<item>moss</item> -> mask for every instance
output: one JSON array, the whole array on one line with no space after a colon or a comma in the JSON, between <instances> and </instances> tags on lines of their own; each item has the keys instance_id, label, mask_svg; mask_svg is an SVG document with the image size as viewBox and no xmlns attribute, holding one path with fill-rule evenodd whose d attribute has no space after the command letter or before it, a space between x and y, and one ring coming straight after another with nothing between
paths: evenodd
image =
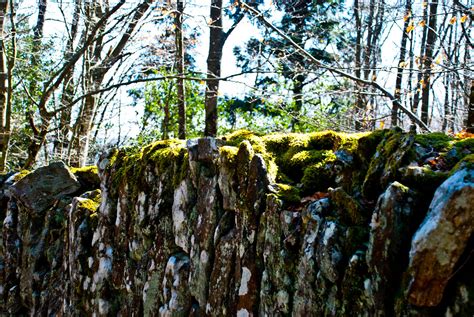
<instances>
[{"instance_id":1,"label":"moss","mask_svg":"<svg viewBox=\"0 0 474 317\"><path fill-rule=\"evenodd\" d=\"M238 147L232 146L223 146L219 148L220 156L225 158L229 163L230 164L234 164L235 162L238 151Z\"/></svg>"},{"instance_id":2,"label":"moss","mask_svg":"<svg viewBox=\"0 0 474 317\"><path fill-rule=\"evenodd\" d=\"M90 214L92 214L96 212L100 205L100 202L97 201L92 199L78 197L77 200L77 207L83 209L90 211Z\"/></svg>"},{"instance_id":3,"label":"moss","mask_svg":"<svg viewBox=\"0 0 474 317\"><path fill-rule=\"evenodd\" d=\"M14 179L13 177L14 182L17 182L22 179L26 176L32 172L27 170L26 170L23 170L19 171L16 175L15 173Z\"/></svg>"},{"instance_id":4,"label":"moss","mask_svg":"<svg viewBox=\"0 0 474 317\"><path fill-rule=\"evenodd\" d=\"M134 147L124 148L118 151L113 162L112 168L115 170L112 180L114 187L119 188L121 183L126 182L132 185L131 189L135 197L138 193L138 188L142 188L146 178L145 172L147 166L151 166L161 173L168 172L171 168L172 182L172 186L177 186L186 175L188 168L188 155L184 140L179 140L173 139L171 140L157 141L141 149Z\"/></svg>"},{"instance_id":5,"label":"moss","mask_svg":"<svg viewBox=\"0 0 474 317\"><path fill-rule=\"evenodd\" d=\"M430 147L437 151L440 151L449 147L450 143L453 139L453 138L443 133L439 132L436 133L422 134L415 135L415 142L424 147Z\"/></svg>"},{"instance_id":6,"label":"moss","mask_svg":"<svg viewBox=\"0 0 474 317\"><path fill-rule=\"evenodd\" d=\"M321 132L311 133L309 143L308 145L312 148L323 150L336 150L343 141L343 135L332 131L327 131L325 132Z\"/></svg>"},{"instance_id":7,"label":"moss","mask_svg":"<svg viewBox=\"0 0 474 317\"><path fill-rule=\"evenodd\" d=\"M469 154L459 161L450 172L450 175L452 175L459 170L465 168L474 169L474 154Z\"/></svg>"},{"instance_id":8,"label":"moss","mask_svg":"<svg viewBox=\"0 0 474 317\"><path fill-rule=\"evenodd\" d=\"M334 178L330 169L329 164L335 161L336 159L334 152L330 151L324 151L320 161L305 168L303 172L303 176L301 180L302 185L302 189L305 194L309 194L315 192L320 191L324 192L327 191L328 187L334 186Z\"/></svg>"},{"instance_id":9,"label":"moss","mask_svg":"<svg viewBox=\"0 0 474 317\"><path fill-rule=\"evenodd\" d=\"M294 186L292 186L285 184L278 183L276 184L277 188L277 197L283 201L287 203L298 203L301 201L300 190Z\"/></svg>"},{"instance_id":10,"label":"moss","mask_svg":"<svg viewBox=\"0 0 474 317\"><path fill-rule=\"evenodd\" d=\"M86 167L76 168L72 168L70 169L72 173L76 176L81 185L82 191L88 191L99 188L100 186L100 179L98 173L98 167L96 166L84 166Z\"/></svg>"},{"instance_id":11,"label":"moss","mask_svg":"<svg viewBox=\"0 0 474 317\"><path fill-rule=\"evenodd\" d=\"M454 146L460 150L464 150L468 151L472 153L474 152L474 138L464 138L466 139L457 140L454 142Z\"/></svg>"},{"instance_id":12,"label":"moss","mask_svg":"<svg viewBox=\"0 0 474 317\"><path fill-rule=\"evenodd\" d=\"M286 152L290 149L304 149L308 148L308 145L310 140L310 136L306 134L288 133L290 134L272 134L264 136L263 139L264 142L268 151L274 154L281 154Z\"/></svg>"},{"instance_id":13,"label":"moss","mask_svg":"<svg viewBox=\"0 0 474 317\"><path fill-rule=\"evenodd\" d=\"M340 219L349 224L354 225L361 225L367 222L368 215L364 211L362 207L357 200L348 194L341 188L337 188L330 193L331 201L336 208Z\"/></svg>"},{"instance_id":14,"label":"moss","mask_svg":"<svg viewBox=\"0 0 474 317\"><path fill-rule=\"evenodd\" d=\"M251 144L254 151L261 154L266 154L266 147L260 135L254 133L247 130L239 130L224 136L221 140L225 141L225 145L238 147L245 139Z\"/></svg>"},{"instance_id":15,"label":"moss","mask_svg":"<svg viewBox=\"0 0 474 317\"><path fill-rule=\"evenodd\" d=\"M91 173L98 174L98 170L97 166L93 165L89 166L87 166L76 168L73 167L71 168L70 169L73 174L87 173Z\"/></svg>"},{"instance_id":16,"label":"moss","mask_svg":"<svg viewBox=\"0 0 474 317\"><path fill-rule=\"evenodd\" d=\"M226 145L221 151L227 155L231 155L236 152L225 153L231 149L226 147L237 147L245 140L249 142L254 152L262 155L267 165L271 180L291 185L302 183L305 191L311 191L311 186L315 185L315 180L312 174L318 173L326 179L331 173L323 169L329 168L328 163L333 163L336 159L333 151L343 148L353 153L358 147L358 140L369 135L368 133L351 134L339 133L331 131L311 133L310 134L292 133L283 134L279 133L260 136L249 131L242 130L223 137Z\"/></svg>"}]
</instances>

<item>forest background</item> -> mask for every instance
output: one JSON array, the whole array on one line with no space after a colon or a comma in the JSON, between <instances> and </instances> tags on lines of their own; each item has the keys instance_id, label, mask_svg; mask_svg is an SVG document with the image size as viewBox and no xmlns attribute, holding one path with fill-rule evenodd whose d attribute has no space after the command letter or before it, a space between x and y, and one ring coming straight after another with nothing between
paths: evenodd
<instances>
[{"instance_id":1,"label":"forest background","mask_svg":"<svg viewBox=\"0 0 474 317\"><path fill-rule=\"evenodd\" d=\"M453 133L474 128L474 101L471 27L474 10L472 2L457 0L422 1L404 0L373 0L201 1L49 0L0 0L0 170L6 171L43 165L52 160L62 160L74 167L94 163L99 153L113 146L140 146L157 139L215 136L243 128L262 133L278 132L305 132L331 129L348 132L373 130L388 127L417 128L419 132L434 131Z\"/></svg>"}]
</instances>

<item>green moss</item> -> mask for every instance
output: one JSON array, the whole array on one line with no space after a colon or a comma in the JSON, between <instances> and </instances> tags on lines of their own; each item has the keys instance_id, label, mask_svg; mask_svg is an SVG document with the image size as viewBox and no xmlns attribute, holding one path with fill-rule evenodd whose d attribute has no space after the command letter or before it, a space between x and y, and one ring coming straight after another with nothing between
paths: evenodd
<instances>
[{"instance_id":1,"label":"green moss","mask_svg":"<svg viewBox=\"0 0 474 317\"><path fill-rule=\"evenodd\" d=\"M323 151L321 156L321 160L317 163L311 165L305 168L303 172L303 176L301 180L303 192L307 194L313 193L319 191L327 191L328 187L334 186L334 177L330 168L330 163L334 162L336 159L334 152L330 151Z\"/></svg>"},{"instance_id":2,"label":"green moss","mask_svg":"<svg viewBox=\"0 0 474 317\"><path fill-rule=\"evenodd\" d=\"M70 169L73 174L84 173L91 173L98 174L98 170L97 166L93 165L91 166L87 166L76 168L73 167L71 168Z\"/></svg>"},{"instance_id":3,"label":"green moss","mask_svg":"<svg viewBox=\"0 0 474 317\"><path fill-rule=\"evenodd\" d=\"M185 147L185 141L173 139L171 140L157 141L141 149L134 147L124 148L119 150L115 157L114 162L111 168L114 169L112 181L114 187L119 188L122 183L126 182L132 187L131 189L134 196L138 196L139 188L143 190L146 177L145 173L148 166L154 169L161 174L169 171L172 178L171 185L176 187L182 180L185 176L188 170L188 153Z\"/></svg>"},{"instance_id":4,"label":"green moss","mask_svg":"<svg viewBox=\"0 0 474 317\"><path fill-rule=\"evenodd\" d=\"M238 147L232 146L223 146L219 148L220 156L226 159L229 163L230 164L234 164L235 162L238 151Z\"/></svg>"},{"instance_id":5,"label":"green moss","mask_svg":"<svg viewBox=\"0 0 474 317\"><path fill-rule=\"evenodd\" d=\"M343 141L343 135L332 131L328 131L324 132L318 132L310 134L309 147L316 149L325 150L336 150Z\"/></svg>"},{"instance_id":6,"label":"green moss","mask_svg":"<svg viewBox=\"0 0 474 317\"><path fill-rule=\"evenodd\" d=\"M282 154L286 152L290 149L304 149L308 148L308 145L311 137L307 134L287 133L289 134L272 134L262 137L268 151L274 154Z\"/></svg>"},{"instance_id":7,"label":"green moss","mask_svg":"<svg viewBox=\"0 0 474 317\"><path fill-rule=\"evenodd\" d=\"M25 170L21 170L21 171L16 174L15 174L14 178L14 182L17 182L22 179L26 176L31 173L31 171Z\"/></svg>"},{"instance_id":8,"label":"green moss","mask_svg":"<svg viewBox=\"0 0 474 317\"><path fill-rule=\"evenodd\" d=\"M254 151L261 154L266 154L266 147L260 135L254 133L246 130L239 130L227 135L222 138L225 142L225 145L238 147L245 139L251 144Z\"/></svg>"},{"instance_id":9,"label":"green moss","mask_svg":"<svg viewBox=\"0 0 474 317\"><path fill-rule=\"evenodd\" d=\"M309 134L293 133L279 133L260 136L249 131L242 130L223 137L226 146L237 147L245 140L249 142L256 154L261 154L266 162L270 177L274 181L291 185L302 183L304 190L311 191L311 184L315 185L314 173L329 177L331 173L323 170L329 167L328 164L334 162L336 158L333 151L343 148L350 152L354 152L357 148L359 139L370 135L366 133L354 134L337 133L332 131L318 132ZM236 151L225 153L231 149L227 149L220 150L227 155L231 155Z\"/></svg>"},{"instance_id":10,"label":"green moss","mask_svg":"<svg viewBox=\"0 0 474 317\"><path fill-rule=\"evenodd\" d=\"M432 147L435 151L440 151L449 147L450 143L453 139L453 138L445 134L440 132L424 134L419 134L415 136L415 142L424 147Z\"/></svg>"},{"instance_id":11,"label":"green moss","mask_svg":"<svg viewBox=\"0 0 474 317\"><path fill-rule=\"evenodd\" d=\"M283 201L287 203L298 203L301 201L300 190L294 186L292 186L285 184L278 183L276 184L277 188L277 197Z\"/></svg>"},{"instance_id":12,"label":"green moss","mask_svg":"<svg viewBox=\"0 0 474 317\"><path fill-rule=\"evenodd\" d=\"M100 202L96 201L92 199L78 197L77 200L77 207L82 209L89 210L91 214L96 212L96 211L100 205Z\"/></svg>"},{"instance_id":13,"label":"green moss","mask_svg":"<svg viewBox=\"0 0 474 317\"><path fill-rule=\"evenodd\" d=\"M465 168L474 169L474 154L470 154L466 156L457 163L452 170L451 169L450 175L454 174L454 173L463 168Z\"/></svg>"},{"instance_id":14,"label":"green moss","mask_svg":"<svg viewBox=\"0 0 474 317\"><path fill-rule=\"evenodd\" d=\"M454 146L458 149L462 151L462 150L466 150L472 153L474 152L474 138L467 138L463 139L454 141Z\"/></svg>"}]
</instances>

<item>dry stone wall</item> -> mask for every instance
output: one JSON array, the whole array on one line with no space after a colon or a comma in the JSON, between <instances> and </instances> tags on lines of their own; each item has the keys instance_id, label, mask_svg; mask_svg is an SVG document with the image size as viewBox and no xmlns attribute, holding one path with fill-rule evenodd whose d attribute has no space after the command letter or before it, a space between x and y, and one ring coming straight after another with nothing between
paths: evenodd
<instances>
[{"instance_id":1,"label":"dry stone wall","mask_svg":"<svg viewBox=\"0 0 474 317\"><path fill-rule=\"evenodd\" d=\"M90 316L472 316L474 312L473 234L474 224L474 171L471 160L474 149L467 141L430 156L437 147L425 139L395 130L354 137L351 142L343 141L341 135L330 133L306 143L287 137L287 143L277 143L275 137L262 138L246 133L245 137L207 138L186 141L161 141L142 149L115 150L102 157L98 164L99 181L92 171L71 170L61 163L54 163L18 179L18 175L3 176L0 203L3 226L0 250L0 315ZM305 154L312 160L308 169L298 162Z\"/></svg>"}]
</instances>

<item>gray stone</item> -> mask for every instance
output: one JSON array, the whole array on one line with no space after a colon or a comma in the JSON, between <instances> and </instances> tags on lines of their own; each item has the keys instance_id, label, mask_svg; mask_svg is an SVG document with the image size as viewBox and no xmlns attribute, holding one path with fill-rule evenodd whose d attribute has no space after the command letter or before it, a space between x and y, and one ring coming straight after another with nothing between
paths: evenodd
<instances>
[{"instance_id":1,"label":"gray stone","mask_svg":"<svg viewBox=\"0 0 474 317\"><path fill-rule=\"evenodd\" d=\"M80 184L76 178L65 165L63 162L55 162L47 166L39 168L23 178L10 187L10 191L14 197L20 201L27 208L37 213L41 213L53 205L58 198L65 195L74 193L80 188Z\"/></svg>"},{"instance_id":2,"label":"gray stone","mask_svg":"<svg viewBox=\"0 0 474 317\"><path fill-rule=\"evenodd\" d=\"M418 306L436 306L440 303L446 286L453 273L453 269L464 251L469 239L474 231L474 169L461 169L449 178L436 190L427 215L412 240L410 254L409 273L411 277L408 293L408 299L411 304Z\"/></svg>"}]
</instances>

